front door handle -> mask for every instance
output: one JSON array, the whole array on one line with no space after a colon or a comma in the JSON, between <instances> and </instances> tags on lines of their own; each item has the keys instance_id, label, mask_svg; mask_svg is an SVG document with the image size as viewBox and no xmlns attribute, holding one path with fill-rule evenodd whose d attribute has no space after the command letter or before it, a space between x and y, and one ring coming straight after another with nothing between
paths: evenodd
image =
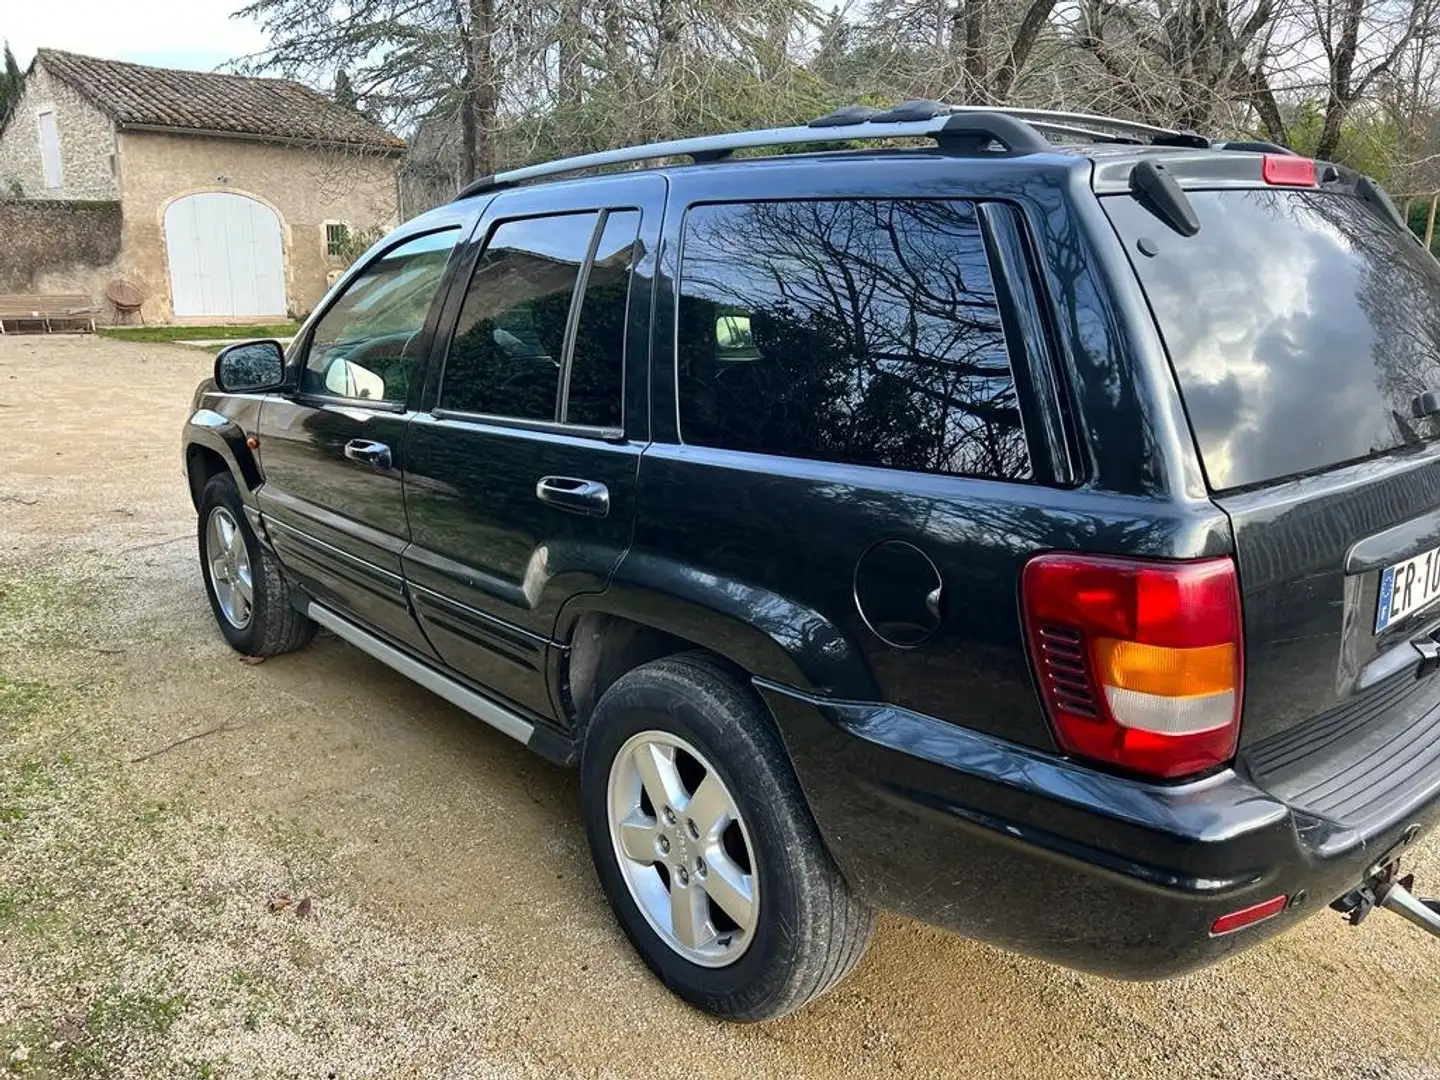
<instances>
[{"instance_id":1,"label":"front door handle","mask_svg":"<svg viewBox=\"0 0 1440 1080\"><path fill-rule=\"evenodd\" d=\"M603 517L608 515L610 504L608 488L602 482L559 476L545 476L536 483L536 497L541 501L567 511L588 516Z\"/></svg>"},{"instance_id":2,"label":"front door handle","mask_svg":"<svg viewBox=\"0 0 1440 1080\"><path fill-rule=\"evenodd\" d=\"M383 443L368 440L356 439L348 442L344 448L344 455L346 459L360 463L385 472L392 468L392 455L389 446Z\"/></svg>"}]
</instances>

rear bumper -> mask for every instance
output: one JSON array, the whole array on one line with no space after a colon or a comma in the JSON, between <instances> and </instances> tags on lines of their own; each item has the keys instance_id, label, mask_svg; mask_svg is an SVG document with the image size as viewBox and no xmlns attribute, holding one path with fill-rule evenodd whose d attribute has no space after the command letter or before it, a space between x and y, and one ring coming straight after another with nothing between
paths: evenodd
<instances>
[{"instance_id":1,"label":"rear bumper","mask_svg":"<svg viewBox=\"0 0 1440 1080\"><path fill-rule=\"evenodd\" d=\"M1289 807L1231 770L1182 785L1161 786L1103 774L1047 754L890 706L829 702L761 681L757 683L780 724L808 802L829 848L853 889L871 902L980 940L1083 970L1129 979L1159 979L1206 965L1283 930L1350 890L1377 860L1440 815L1440 794L1398 803L1393 820L1376 818L1362 832ZM1217 917L1284 894L1292 901L1280 915L1235 933L1213 938L1208 931Z\"/></svg>"}]
</instances>

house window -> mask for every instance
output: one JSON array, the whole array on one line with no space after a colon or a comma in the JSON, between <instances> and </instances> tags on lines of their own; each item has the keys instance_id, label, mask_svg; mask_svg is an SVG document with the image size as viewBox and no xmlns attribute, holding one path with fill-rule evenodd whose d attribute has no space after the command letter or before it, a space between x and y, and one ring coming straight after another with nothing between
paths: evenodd
<instances>
[{"instance_id":1,"label":"house window","mask_svg":"<svg viewBox=\"0 0 1440 1080\"><path fill-rule=\"evenodd\" d=\"M326 222L325 227L325 237L326 253L328 257L340 258L345 255L349 239L349 226L342 222Z\"/></svg>"},{"instance_id":2,"label":"house window","mask_svg":"<svg viewBox=\"0 0 1440 1080\"><path fill-rule=\"evenodd\" d=\"M50 189L59 188L62 184L60 147L55 113L52 107L39 111L38 116L41 153L45 186Z\"/></svg>"}]
</instances>

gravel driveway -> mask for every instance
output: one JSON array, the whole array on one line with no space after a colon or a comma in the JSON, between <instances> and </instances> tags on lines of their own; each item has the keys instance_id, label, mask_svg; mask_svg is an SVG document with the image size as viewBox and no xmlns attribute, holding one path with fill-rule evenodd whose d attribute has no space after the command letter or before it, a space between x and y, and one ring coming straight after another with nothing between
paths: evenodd
<instances>
[{"instance_id":1,"label":"gravel driveway","mask_svg":"<svg viewBox=\"0 0 1440 1080\"><path fill-rule=\"evenodd\" d=\"M593 877L577 813L576 780L329 636L305 651L252 666L238 660L213 629L195 564L193 514L181 475L177 440L192 387L212 365L203 352L90 338L0 338L0 1075L155 1077L972 1077L1440 1077L1440 945L1383 913L1357 932L1329 913L1221 967L1164 984L1124 984L1076 974L886 916L858 975L800 1015L765 1027L724 1026L682 1006L649 977L614 925ZM1440 890L1440 861L1433 838L1412 866Z\"/></svg>"}]
</instances>

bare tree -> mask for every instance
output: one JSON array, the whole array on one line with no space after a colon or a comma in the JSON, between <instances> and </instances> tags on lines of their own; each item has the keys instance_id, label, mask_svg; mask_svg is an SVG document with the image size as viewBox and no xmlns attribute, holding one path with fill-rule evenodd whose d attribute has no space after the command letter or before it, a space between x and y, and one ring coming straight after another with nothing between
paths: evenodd
<instances>
[{"instance_id":1,"label":"bare tree","mask_svg":"<svg viewBox=\"0 0 1440 1080\"><path fill-rule=\"evenodd\" d=\"M1437 13L1437 0L1304 0L1299 12L1302 32L1322 48L1325 62L1326 86L1323 127L1315 151L1316 157L1333 158L1340 144L1343 123L1356 105L1369 93L1378 80L1390 74L1411 44L1434 33Z\"/></svg>"}]
</instances>

